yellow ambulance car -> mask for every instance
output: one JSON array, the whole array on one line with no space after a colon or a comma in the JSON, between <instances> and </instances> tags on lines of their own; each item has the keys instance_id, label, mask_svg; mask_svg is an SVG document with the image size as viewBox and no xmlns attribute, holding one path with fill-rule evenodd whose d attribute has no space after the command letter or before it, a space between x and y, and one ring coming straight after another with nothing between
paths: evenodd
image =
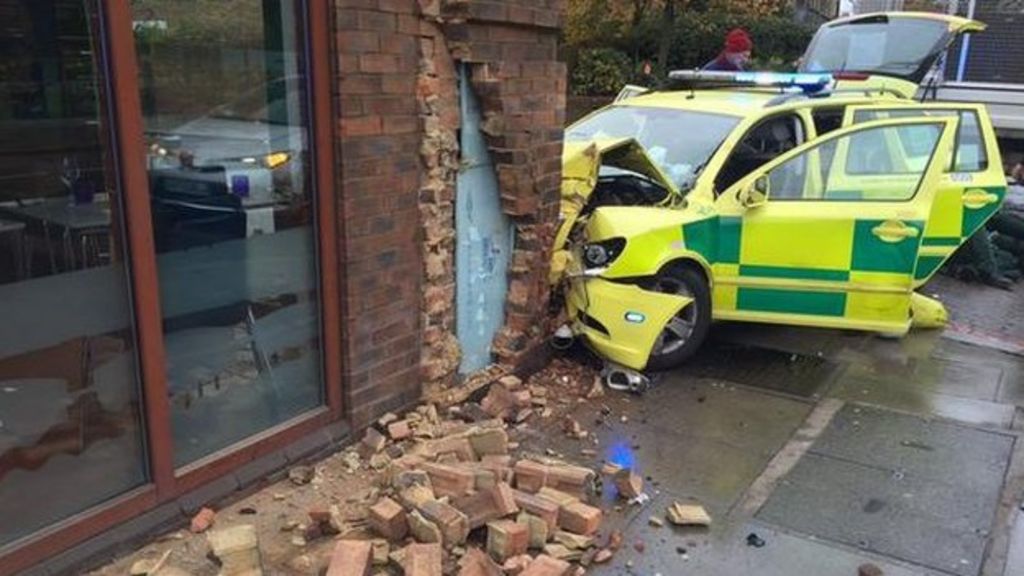
<instances>
[{"instance_id":1,"label":"yellow ambulance car","mask_svg":"<svg viewBox=\"0 0 1024 576\"><path fill-rule=\"evenodd\" d=\"M699 348L713 320L760 322L905 334L912 325L941 325L946 319L942 305L915 292L947 258L999 208L1007 187L994 130L983 105L917 102L907 90L921 82L937 55L961 32L984 28L977 22L943 15L872 15L825 25L812 43L799 74L673 72L673 87L621 99L567 128L563 158L562 221L554 248L551 281L561 286L570 329L606 359L636 370L669 368L684 361ZM907 41L908 25L916 39Z\"/></svg>"}]
</instances>

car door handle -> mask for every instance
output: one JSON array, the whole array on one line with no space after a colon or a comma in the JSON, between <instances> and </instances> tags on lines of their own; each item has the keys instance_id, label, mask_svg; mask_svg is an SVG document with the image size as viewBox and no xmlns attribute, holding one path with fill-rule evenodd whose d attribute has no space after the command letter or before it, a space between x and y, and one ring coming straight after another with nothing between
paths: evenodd
<instances>
[{"instance_id":1,"label":"car door handle","mask_svg":"<svg viewBox=\"0 0 1024 576\"><path fill-rule=\"evenodd\" d=\"M871 232L885 242L890 243L897 243L909 238L916 238L920 233L918 229L912 226L909 226L902 222L897 220L889 220L873 228Z\"/></svg>"},{"instance_id":2,"label":"car door handle","mask_svg":"<svg viewBox=\"0 0 1024 576\"><path fill-rule=\"evenodd\" d=\"M975 189L973 190L969 190L964 192L962 199L964 206L970 209L978 209L999 201L999 197L995 194L989 193L982 190Z\"/></svg>"}]
</instances>

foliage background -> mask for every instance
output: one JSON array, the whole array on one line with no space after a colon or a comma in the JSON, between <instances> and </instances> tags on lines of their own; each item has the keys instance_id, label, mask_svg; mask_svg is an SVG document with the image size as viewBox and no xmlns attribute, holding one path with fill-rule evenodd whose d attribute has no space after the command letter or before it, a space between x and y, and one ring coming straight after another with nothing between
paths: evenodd
<instances>
[{"instance_id":1,"label":"foliage background","mask_svg":"<svg viewBox=\"0 0 1024 576\"><path fill-rule=\"evenodd\" d=\"M742 27L750 33L754 43L754 67L761 69L791 70L809 42L815 30L794 20L788 10L787 0L569 0L563 48L570 70L570 90L575 95L613 95L627 82L649 84L668 70L701 67L720 52L726 33L733 28ZM649 63L652 70L650 77L643 74L644 63Z\"/></svg>"}]
</instances>

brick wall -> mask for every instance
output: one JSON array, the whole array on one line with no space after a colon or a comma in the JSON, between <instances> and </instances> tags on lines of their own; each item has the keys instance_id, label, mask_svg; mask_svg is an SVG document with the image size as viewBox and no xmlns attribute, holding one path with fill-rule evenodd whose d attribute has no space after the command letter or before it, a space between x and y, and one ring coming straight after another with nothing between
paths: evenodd
<instances>
[{"instance_id":1,"label":"brick wall","mask_svg":"<svg viewBox=\"0 0 1024 576\"><path fill-rule=\"evenodd\" d=\"M344 235L341 259L347 308L345 364L348 402L356 427L382 413L418 401L423 393L452 387L460 353L454 334L454 206L459 122L455 62L470 64L473 88L482 101L485 135L496 164L503 210L513 218L518 239L511 269L506 323L495 343L497 359L514 367L521 357L542 342L547 330L547 271L549 248L557 217L561 143L565 104L565 67L557 59L557 41L565 0L334 0L334 12L338 98L339 196Z\"/></svg>"}]
</instances>

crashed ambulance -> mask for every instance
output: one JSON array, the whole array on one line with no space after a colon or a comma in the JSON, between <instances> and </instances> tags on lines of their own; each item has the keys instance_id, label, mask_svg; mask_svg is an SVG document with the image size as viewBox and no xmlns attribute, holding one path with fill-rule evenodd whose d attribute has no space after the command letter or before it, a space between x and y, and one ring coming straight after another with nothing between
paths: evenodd
<instances>
[{"instance_id":1,"label":"crashed ambulance","mask_svg":"<svg viewBox=\"0 0 1024 576\"><path fill-rule=\"evenodd\" d=\"M959 34L984 30L982 23L945 15L902 13L861 16L829 23L816 34L797 74L675 72L667 89L628 95L567 128L563 158L561 224L554 246L551 281L561 289L567 320L559 335L579 337L609 362L635 371L668 369L686 360L700 347L713 320L726 320L863 330L902 336L913 326L941 326L947 319L941 303L914 292L999 208L1007 188L991 118L982 105L919 103L912 98L945 49Z\"/></svg>"}]
</instances>

